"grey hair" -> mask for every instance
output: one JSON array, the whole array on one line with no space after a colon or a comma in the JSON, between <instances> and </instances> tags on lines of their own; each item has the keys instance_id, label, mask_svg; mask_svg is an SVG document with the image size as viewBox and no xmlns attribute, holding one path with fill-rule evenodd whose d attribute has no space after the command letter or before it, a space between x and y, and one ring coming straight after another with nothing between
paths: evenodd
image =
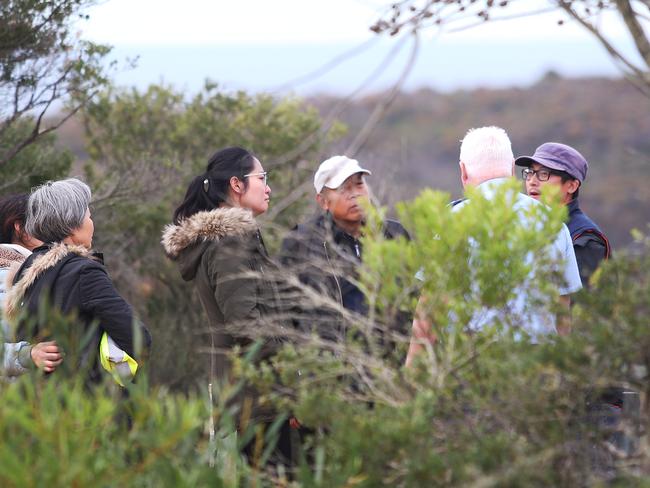
<instances>
[{"instance_id":1,"label":"grey hair","mask_svg":"<svg viewBox=\"0 0 650 488\"><path fill-rule=\"evenodd\" d=\"M62 241L82 225L91 200L91 190L85 183L75 178L71 178L54 182L50 181L34 189L29 198L27 208L25 229L27 233L46 243L53 243Z\"/></svg>"}]
</instances>

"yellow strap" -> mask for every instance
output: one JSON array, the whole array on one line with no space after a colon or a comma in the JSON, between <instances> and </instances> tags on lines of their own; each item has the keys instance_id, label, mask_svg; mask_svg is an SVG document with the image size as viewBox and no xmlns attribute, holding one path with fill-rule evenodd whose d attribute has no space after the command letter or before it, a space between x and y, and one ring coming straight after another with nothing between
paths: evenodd
<instances>
[{"instance_id":1,"label":"yellow strap","mask_svg":"<svg viewBox=\"0 0 650 488\"><path fill-rule=\"evenodd\" d=\"M118 348L110 338L106 332L104 332L101 339L99 349L100 362L103 368L112 375L114 379L120 386L124 386L124 380L130 381L135 375L138 367L138 363L124 351ZM115 349L121 353L122 357L120 361L111 360L111 350L110 343L112 343Z\"/></svg>"}]
</instances>

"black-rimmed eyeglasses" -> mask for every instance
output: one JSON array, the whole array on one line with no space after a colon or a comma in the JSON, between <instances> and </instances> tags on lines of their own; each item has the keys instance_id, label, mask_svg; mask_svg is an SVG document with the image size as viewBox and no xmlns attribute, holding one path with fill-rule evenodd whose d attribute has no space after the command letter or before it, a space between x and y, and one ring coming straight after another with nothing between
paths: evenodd
<instances>
[{"instance_id":1,"label":"black-rimmed eyeglasses","mask_svg":"<svg viewBox=\"0 0 650 488\"><path fill-rule=\"evenodd\" d=\"M548 181L551 175L556 174L556 173L548 169L544 169L534 170L530 168L524 168L522 171L522 178L526 181L530 180L535 174L539 181Z\"/></svg>"}]
</instances>

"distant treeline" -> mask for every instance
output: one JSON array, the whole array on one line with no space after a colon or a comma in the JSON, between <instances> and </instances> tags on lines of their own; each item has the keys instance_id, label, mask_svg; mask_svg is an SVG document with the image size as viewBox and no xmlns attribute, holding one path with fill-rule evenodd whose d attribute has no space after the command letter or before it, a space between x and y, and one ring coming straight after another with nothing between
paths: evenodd
<instances>
[{"instance_id":1,"label":"distant treeline","mask_svg":"<svg viewBox=\"0 0 650 488\"><path fill-rule=\"evenodd\" d=\"M580 150L590 163L589 173L580 197L582 206L605 230L615 246L623 246L631 242L630 229L647 230L650 212L650 190L647 183L650 177L650 101L626 81L600 78L563 79L552 72L530 88L484 89L443 94L427 89L402 94L376 129L358 157L375 172L370 182L383 201L391 203L412 197L425 187L447 190L455 197L461 194L457 164L460 141L469 128L495 124L506 129L512 141L515 155L532 154L537 146L548 141L564 142ZM352 104L339 118L349 126L348 138L353 137L377 102L376 96ZM324 111L332 106L333 100L322 97L309 100ZM346 139L337 144L337 149L345 148Z\"/></svg>"}]
</instances>

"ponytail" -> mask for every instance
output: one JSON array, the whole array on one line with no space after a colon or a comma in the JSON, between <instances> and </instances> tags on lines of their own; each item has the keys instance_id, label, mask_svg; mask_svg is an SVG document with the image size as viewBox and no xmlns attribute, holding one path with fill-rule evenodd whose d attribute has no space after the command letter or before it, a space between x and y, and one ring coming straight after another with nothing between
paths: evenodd
<instances>
[{"instance_id":1,"label":"ponytail","mask_svg":"<svg viewBox=\"0 0 650 488\"><path fill-rule=\"evenodd\" d=\"M173 218L174 223L177 224L182 220L200 211L209 210L216 206L209 200L208 194L203 189L204 174L194 178L187 189L184 199L180 206L175 210Z\"/></svg>"}]
</instances>

